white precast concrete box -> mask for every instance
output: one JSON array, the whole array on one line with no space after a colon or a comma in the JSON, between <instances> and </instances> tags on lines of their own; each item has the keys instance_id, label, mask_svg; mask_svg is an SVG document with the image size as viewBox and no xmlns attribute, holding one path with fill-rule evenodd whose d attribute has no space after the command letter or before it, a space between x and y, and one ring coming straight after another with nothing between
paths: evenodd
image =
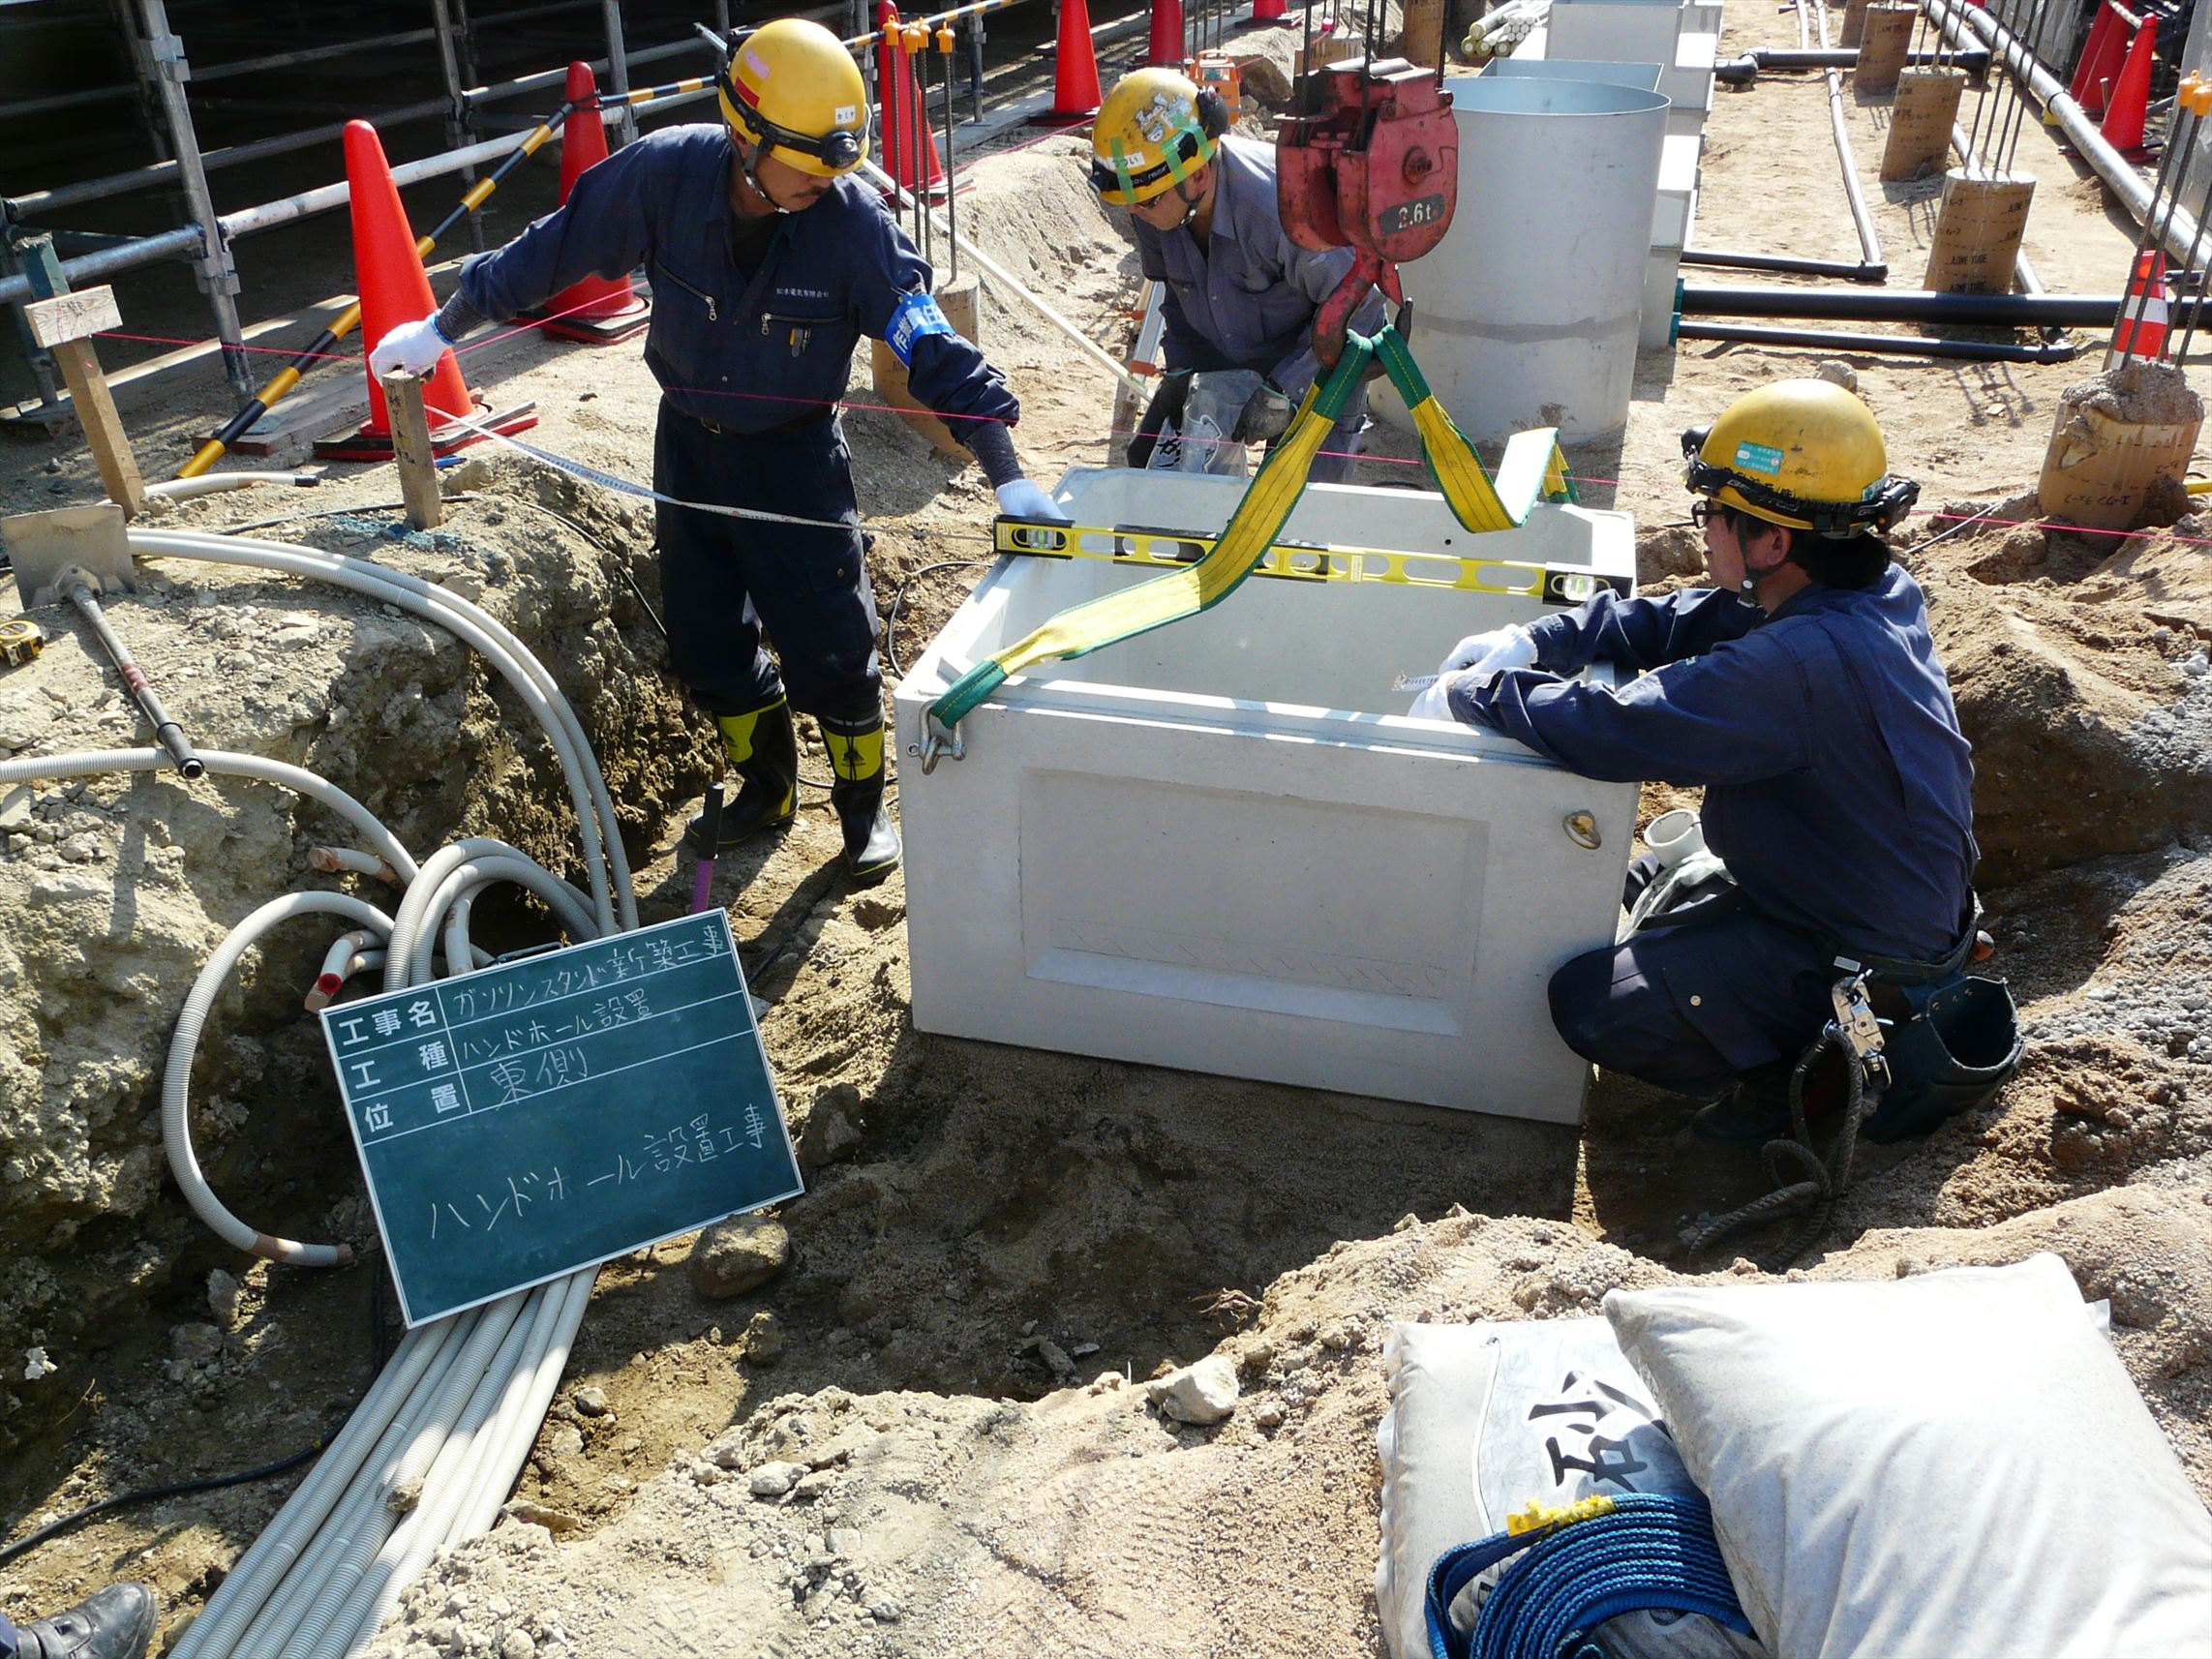
<instances>
[{"instance_id":1,"label":"white precast concrete box","mask_svg":"<svg viewBox=\"0 0 2212 1659\"><path fill-rule=\"evenodd\" d=\"M1587 1067L1560 1041L1548 1014L1546 980L1564 960L1612 940L1633 828L1636 786L1585 781L1502 738L1452 723L1410 719L1395 676L1431 670L1461 636L1545 614L1539 597L1400 583L1301 581L1255 576L1209 613L1011 679L959 724L963 755L920 762L928 707L964 672L1069 606L1160 573L1104 558L1001 559L907 675L895 696L915 1025L920 1030L1558 1122L1579 1118ZM1520 530L1470 536L1431 493L1318 484L1307 489L1283 539L1561 566L1554 588L1632 588L1635 551L1627 515L1542 504ZM1241 481L1175 473L1076 469L1058 491L1076 523L1218 533L1243 493Z\"/></svg>"}]
</instances>

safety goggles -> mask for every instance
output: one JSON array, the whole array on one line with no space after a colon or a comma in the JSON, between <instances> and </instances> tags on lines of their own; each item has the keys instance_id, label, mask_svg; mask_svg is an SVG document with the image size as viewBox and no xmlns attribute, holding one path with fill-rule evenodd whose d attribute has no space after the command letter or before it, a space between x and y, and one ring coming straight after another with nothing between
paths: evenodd
<instances>
[{"instance_id":1,"label":"safety goggles","mask_svg":"<svg viewBox=\"0 0 2212 1659\"><path fill-rule=\"evenodd\" d=\"M820 136L803 135L771 121L747 98L724 69L718 75L719 90L730 108L738 112L765 148L787 150L816 159L836 172L848 171L859 164L864 152L864 133L838 128Z\"/></svg>"}]
</instances>

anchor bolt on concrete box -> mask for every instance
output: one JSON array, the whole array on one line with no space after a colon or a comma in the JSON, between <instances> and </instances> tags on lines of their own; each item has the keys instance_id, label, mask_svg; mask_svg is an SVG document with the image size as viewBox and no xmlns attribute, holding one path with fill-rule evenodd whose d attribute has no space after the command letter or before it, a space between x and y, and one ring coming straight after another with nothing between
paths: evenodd
<instances>
[{"instance_id":1,"label":"anchor bolt on concrete box","mask_svg":"<svg viewBox=\"0 0 2212 1659\"><path fill-rule=\"evenodd\" d=\"M1112 535L1084 538L1097 557L1002 558L896 689L914 1022L924 1031L1556 1122L1579 1118L1587 1068L1555 1034L1544 990L1554 969L1613 937L1638 792L1576 777L1516 743L1459 724L1409 718L1397 675L1430 671L1463 635L1538 617L1603 585L1633 590L1633 530L1627 515L1540 504L1520 530L1471 535L1435 493L1318 484L1307 489L1280 542L1402 556L1362 558L1394 580L1331 581L1256 575L1209 613L1012 679L959 724L962 757L918 763L929 705L960 675L1069 606L1159 573L1112 553ZM1138 526L1197 536L1218 535L1244 490L1240 479L1077 468L1057 495L1078 527Z\"/></svg>"}]
</instances>

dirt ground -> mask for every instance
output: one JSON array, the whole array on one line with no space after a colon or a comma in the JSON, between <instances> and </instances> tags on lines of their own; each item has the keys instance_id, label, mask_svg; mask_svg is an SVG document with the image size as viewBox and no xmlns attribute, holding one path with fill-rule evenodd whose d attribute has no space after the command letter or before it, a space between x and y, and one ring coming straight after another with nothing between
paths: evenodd
<instances>
[{"instance_id":1,"label":"dirt ground","mask_svg":"<svg viewBox=\"0 0 2212 1659\"><path fill-rule=\"evenodd\" d=\"M903 878L856 895L833 879L836 828L817 788L790 834L723 861L716 878L767 1010L762 1030L795 1129L833 1111L858 1131L784 1210L792 1265L731 1302L699 1295L681 1240L608 1265L508 1523L429 1574L377 1652L949 1654L989 1646L1054 1654L1380 1653L1372 1597L1380 1342L1390 1319L1554 1316L1682 1271L1684 1229L1765 1190L1755 1161L1692 1146L1684 1103L1601 1079L1581 1131L918 1035L907 1020ZM2030 498L2061 392L2096 365L1999 366L1691 344L1642 358L1625 434L1570 456L1587 502L1635 513L1647 582L1690 574L1677 435L1757 383L1834 358L1848 365L1926 508L1904 534L1977 753L1983 898L2031 1040L2025 1069L1998 1103L1916 1143L1867 1148L1812 1274L1869 1278L2060 1250L2088 1295L2112 1298L2116 1345L2202 1493L2212 1496L2212 954L2204 924L2212 884L2212 522L2124 537L2043 528ZM89 1094L107 1028L78 1034L66 1061L43 1025L13 1060L78 1071L79 1154L93 1194L8 1239L2 1289L61 1369L14 1392L0 1505L11 1537L111 1493L216 1474L304 1446L341 1418L394 1333L372 1269L276 1273L209 1242L133 1145L159 1142L135 1082ZM178 507L165 522L215 528L294 514L266 533L486 576L575 685L619 673L646 689L586 712L630 828L646 920L685 908L690 868L674 848L712 757L669 693L652 626L617 578L651 586L649 514L504 454L466 472L446 543L381 541L397 493L388 469L338 467L314 494L246 491ZM514 813L550 853L565 824L480 685L433 647L363 646L376 608L325 607L331 638L299 657L224 668L222 619L300 603L297 588L166 560L169 598L126 612L144 665L187 723L244 725L348 769L445 745L484 773L456 792L393 789L414 848ZM1714 100L1695 240L1704 246L1857 259L1818 76L1773 76ZM984 482L872 407L846 414L892 664L912 661L974 579L991 501ZM226 1193L318 1237L365 1227L354 1170L301 1036L258 1030L259 1047L215 1056ZM297 1475L126 1508L0 1566L0 1607L19 1616L59 1606L120 1573L154 1582L173 1639ZM1057 137L980 165L961 226L1111 350L1126 342L1134 265L1079 182L1080 138ZM588 352L511 334L464 354L493 403L536 401L534 444L632 480L648 475L655 392L631 347ZM1025 406L1016 444L1039 477L1108 458L1108 380L1024 309L992 294L982 330ZM2135 237L2091 175L2029 122L2018 165L2039 177L2027 250L2051 291L2115 291ZM136 812L185 814L167 786L114 784L42 797L0 860L0 916L65 877L72 836L115 837ZM200 893L173 927L183 964L296 866L303 832L228 796L230 887ZM51 687L34 753L133 740L84 647L65 640L0 688ZM1887 107L1855 102L1851 133L1896 287L1918 279L1938 186L1874 181ZM179 465L225 405L211 374L138 387L123 407L149 476ZM1141 1379L1224 1346L1246 1398L1219 1430L1182 1429L1143 1410ZM0 448L0 503L19 511L99 497L81 445L12 435ZM150 1076L192 969L164 965L106 1041ZM25 930L0 961L0 984L68 1006L41 978L63 947ZM1797 44L1793 15L1737 5L1722 48ZM756 1502L745 1471L793 1459L824 1476L805 1496ZM385 751L329 714L401 708L411 690L451 731L394 714ZM1417 480L1407 443L1380 432L1358 481ZM244 1282L209 1304L212 1270Z\"/></svg>"}]
</instances>

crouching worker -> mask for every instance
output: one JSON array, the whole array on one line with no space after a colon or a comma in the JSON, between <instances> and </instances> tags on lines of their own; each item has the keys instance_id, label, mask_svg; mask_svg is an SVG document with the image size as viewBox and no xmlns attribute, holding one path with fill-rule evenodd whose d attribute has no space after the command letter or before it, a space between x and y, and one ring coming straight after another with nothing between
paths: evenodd
<instances>
[{"instance_id":1,"label":"crouching worker","mask_svg":"<svg viewBox=\"0 0 2212 1659\"><path fill-rule=\"evenodd\" d=\"M1868 1132L1914 1132L1994 1093L2019 1057L2010 999L1999 983L1959 974L1974 940L1972 764L1918 586L1881 539L1917 498L1917 484L1888 473L1884 442L1870 412L1853 394L1823 380L1775 382L1741 398L1708 430L1684 434L1687 479L1714 587L1625 601L1606 591L1576 609L1462 642L1413 712L1497 730L1585 777L1703 786L1705 860L1694 902L1646 910L1624 941L1571 959L1549 981L1552 1017L1568 1045L1594 1064L1709 1102L1691 1122L1694 1134L1718 1144L1756 1145L1790 1131L1787 1082L1800 1057L1833 1018L1839 956L1875 969L1899 1037L1929 995L1975 997L1983 1064L1900 1079ZM1564 679L1596 662L1617 671L1612 687ZM1655 869L1649 858L1631 869L1631 900Z\"/></svg>"},{"instance_id":2,"label":"crouching worker","mask_svg":"<svg viewBox=\"0 0 2212 1659\"><path fill-rule=\"evenodd\" d=\"M1274 146L1227 136L1227 114L1220 95L1167 68L1145 68L1115 83L1093 126L1092 182L1105 202L1129 209L1144 277L1165 284L1163 380L1130 451L1130 466L1243 475L1247 445L1274 440L1284 433L1320 370L1312 338L1317 311L1354 264L1353 249L1308 250L1292 243L1280 221ZM1365 388L1355 389L1310 470L1313 482L1340 482L1350 468L1365 426ZM1350 321L1353 331L1373 335L1383 323L1383 299L1370 287ZM1170 421L1177 435L1172 445L1155 440Z\"/></svg>"},{"instance_id":3,"label":"crouching worker","mask_svg":"<svg viewBox=\"0 0 2212 1659\"><path fill-rule=\"evenodd\" d=\"M682 126L650 134L581 175L564 206L463 269L457 293L434 317L394 329L371 354L374 372L425 371L479 321L507 319L587 275L617 276L646 262L654 298L644 356L663 391L652 457L661 582L674 670L717 723L740 784L712 849L697 819L687 836L710 854L793 821L799 769L793 708L818 718L830 755L846 864L855 882L879 880L897 865L901 843L885 808L884 723L875 612L838 406L860 334L885 339L908 370L913 393L941 415L985 468L1004 511L1034 519L1064 517L1021 471L1009 433L1020 410L998 372L949 325L930 294L931 272L872 189L851 175L864 157L869 110L860 72L842 44L819 23L785 17L742 38L719 82L723 124Z\"/></svg>"}]
</instances>

